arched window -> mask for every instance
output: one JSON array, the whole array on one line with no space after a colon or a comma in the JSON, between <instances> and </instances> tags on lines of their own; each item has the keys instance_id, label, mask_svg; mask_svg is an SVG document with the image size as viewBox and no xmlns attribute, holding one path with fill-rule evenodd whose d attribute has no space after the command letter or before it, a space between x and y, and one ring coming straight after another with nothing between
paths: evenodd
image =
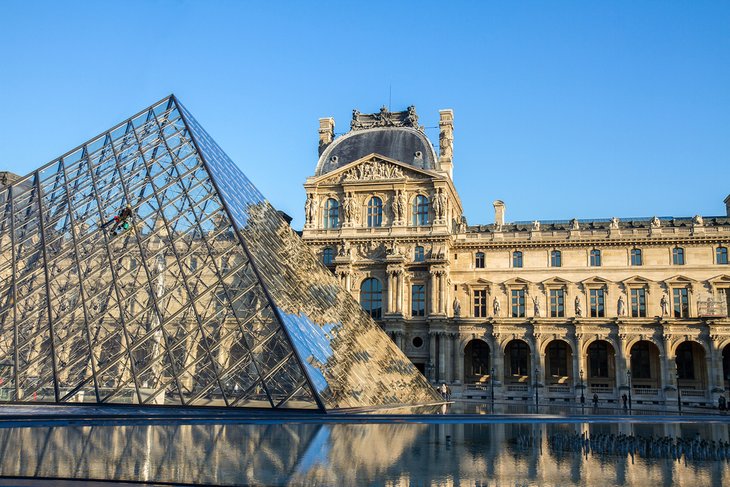
<instances>
[{"instance_id":1,"label":"arched window","mask_svg":"<svg viewBox=\"0 0 730 487\"><path fill-rule=\"evenodd\" d=\"M684 249L680 247L675 247L672 252L672 261L674 265L684 265L685 263L684 253Z\"/></svg>"},{"instance_id":2,"label":"arched window","mask_svg":"<svg viewBox=\"0 0 730 487\"><path fill-rule=\"evenodd\" d=\"M593 267L601 266L601 251L598 249L594 249L590 251L590 266L595 266Z\"/></svg>"},{"instance_id":3,"label":"arched window","mask_svg":"<svg viewBox=\"0 0 730 487\"><path fill-rule=\"evenodd\" d=\"M728 263L728 250L726 247L720 246L716 249L716 263L718 264L727 265Z\"/></svg>"},{"instance_id":4,"label":"arched window","mask_svg":"<svg viewBox=\"0 0 730 487\"><path fill-rule=\"evenodd\" d=\"M641 249L639 249L635 248L631 250L631 265L634 266L641 266L642 264L642 253Z\"/></svg>"},{"instance_id":5,"label":"arched window","mask_svg":"<svg viewBox=\"0 0 730 487\"><path fill-rule=\"evenodd\" d=\"M414 250L414 261L417 262L423 262L425 259L425 254L424 247L422 246L416 246Z\"/></svg>"},{"instance_id":6,"label":"arched window","mask_svg":"<svg viewBox=\"0 0 730 487\"><path fill-rule=\"evenodd\" d=\"M550 266L553 267L561 267L562 263L562 258L561 251L559 250L552 250L550 256Z\"/></svg>"},{"instance_id":7,"label":"arched window","mask_svg":"<svg viewBox=\"0 0 730 487\"><path fill-rule=\"evenodd\" d=\"M374 278L367 278L362 283L360 287L360 303L364 310L369 313L372 318L376 319L380 319L382 315L382 287L380 281Z\"/></svg>"},{"instance_id":8,"label":"arched window","mask_svg":"<svg viewBox=\"0 0 730 487\"><path fill-rule=\"evenodd\" d=\"M692 343L685 341L677 347L676 354L676 367L678 378L685 380L695 380L694 357Z\"/></svg>"},{"instance_id":9,"label":"arched window","mask_svg":"<svg viewBox=\"0 0 730 487\"><path fill-rule=\"evenodd\" d=\"M413 205L413 225L418 226L424 226L429 224L429 202L428 198L422 195L418 195L415 199Z\"/></svg>"},{"instance_id":10,"label":"arched window","mask_svg":"<svg viewBox=\"0 0 730 487\"><path fill-rule=\"evenodd\" d=\"M515 268L519 268L523 267L523 255L521 251L514 251L512 255L512 266Z\"/></svg>"},{"instance_id":11,"label":"arched window","mask_svg":"<svg viewBox=\"0 0 730 487\"><path fill-rule=\"evenodd\" d=\"M334 251L332 248L328 247L323 250L322 259L324 265L329 265L333 264L334 256Z\"/></svg>"},{"instance_id":12,"label":"arched window","mask_svg":"<svg viewBox=\"0 0 730 487\"><path fill-rule=\"evenodd\" d=\"M475 255L475 268L485 268L485 254L482 252L477 252Z\"/></svg>"},{"instance_id":13,"label":"arched window","mask_svg":"<svg viewBox=\"0 0 730 487\"><path fill-rule=\"evenodd\" d=\"M378 197L371 197L368 203L367 212L367 226L370 228L374 228L381 227L382 221L382 200Z\"/></svg>"},{"instance_id":14,"label":"arched window","mask_svg":"<svg viewBox=\"0 0 730 487\"><path fill-rule=\"evenodd\" d=\"M338 201L330 197L325 203L324 212L324 229L333 229L339 227L339 205Z\"/></svg>"}]
</instances>

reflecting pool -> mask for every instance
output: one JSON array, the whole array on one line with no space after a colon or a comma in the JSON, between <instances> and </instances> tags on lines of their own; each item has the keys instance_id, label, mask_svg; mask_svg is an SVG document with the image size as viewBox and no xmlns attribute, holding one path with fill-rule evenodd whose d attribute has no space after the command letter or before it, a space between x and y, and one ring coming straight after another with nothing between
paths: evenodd
<instances>
[{"instance_id":1,"label":"reflecting pool","mask_svg":"<svg viewBox=\"0 0 730 487\"><path fill-rule=\"evenodd\" d=\"M96 479L226 485L386 485L571 486L575 485L682 486L728 485L730 481L730 424L686 423L662 424L630 423L571 423L567 418L565 423L457 423L315 424L168 424L100 426L7 427L0 429L0 477ZM683 438L685 453L677 454L678 440ZM629 437L637 447L628 452ZM718 453L724 444L728 455ZM675 448L672 455L668 437Z\"/></svg>"}]
</instances>

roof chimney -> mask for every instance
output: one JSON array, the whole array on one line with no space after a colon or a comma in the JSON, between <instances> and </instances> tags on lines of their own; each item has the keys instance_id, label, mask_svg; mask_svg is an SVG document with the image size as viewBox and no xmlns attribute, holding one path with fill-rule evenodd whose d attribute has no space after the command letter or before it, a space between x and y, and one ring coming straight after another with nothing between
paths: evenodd
<instances>
[{"instance_id":1,"label":"roof chimney","mask_svg":"<svg viewBox=\"0 0 730 487\"><path fill-rule=\"evenodd\" d=\"M321 155L327 147L333 141L334 137L335 121L333 117L329 117L325 118L319 118L319 155Z\"/></svg>"},{"instance_id":2,"label":"roof chimney","mask_svg":"<svg viewBox=\"0 0 730 487\"><path fill-rule=\"evenodd\" d=\"M440 169L448 174L449 178L453 179L453 121L454 121L452 109L439 110L440 121L439 119L439 153L440 151L439 163Z\"/></svg>"},{"instance_id":3,"label":"roof chimney","mask_svg":"<svg viewBox=\"0 0 730 487\"><path fill-rule=\"evenodd\" d=\"M499 229L504 225L505 221L505 204L500 200L494 200L493 204L495 212L495 224Z\"/></svg>"}]
</instances>

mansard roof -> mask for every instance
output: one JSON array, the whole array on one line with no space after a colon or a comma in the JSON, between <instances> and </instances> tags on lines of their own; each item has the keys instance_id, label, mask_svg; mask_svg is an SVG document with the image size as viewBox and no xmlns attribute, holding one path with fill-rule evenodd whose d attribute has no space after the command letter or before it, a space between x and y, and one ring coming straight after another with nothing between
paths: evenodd
<instances>
[{"instance_id":1,"label":"mansard roof","mask_svg":"<svg viewBox=\"0 0 730 487\"><path fill-rule=\"evenodd\" d=\"M415 108L409 106L409 110L401 112L390 112L383 108L379 114L364 115L355 110L350 132L334 140L321 154L315 173L316 177L330 172L372 153L376 153L418 168L430 170L440 169L434 147L418 124Z\"/></svg>"}]
</instances>

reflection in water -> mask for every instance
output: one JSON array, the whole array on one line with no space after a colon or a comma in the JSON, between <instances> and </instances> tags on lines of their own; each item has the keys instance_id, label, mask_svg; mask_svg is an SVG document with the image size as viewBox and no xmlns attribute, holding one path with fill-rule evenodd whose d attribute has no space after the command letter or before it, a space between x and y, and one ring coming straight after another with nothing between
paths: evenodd
<instances>
[{"instance_id":1,"label":"reflection in water","mask_svg":"<svg viewBox=\"0 0 730 487\"><path fill-rule=\"evenodd\" d=\"M726 424L453 424L383 424L162 425L17 428L0 428L0 476L84 478L234 485L355 485L372 482L394 485L449 485L458 479L462 484L501 485L653 485L670 486L723 485L730 481L730 463L726 460L701 461L701 455L681 455L678 460L648 453L646 439L664 437L664 445L669 446L669 438L683 438L682 445L706 445L729 441L730 426ZM621 442L631 438L645 442L630 453ZM581 438L592 438L595 442L573 448Z\"/></svg>"}]
</instances>

